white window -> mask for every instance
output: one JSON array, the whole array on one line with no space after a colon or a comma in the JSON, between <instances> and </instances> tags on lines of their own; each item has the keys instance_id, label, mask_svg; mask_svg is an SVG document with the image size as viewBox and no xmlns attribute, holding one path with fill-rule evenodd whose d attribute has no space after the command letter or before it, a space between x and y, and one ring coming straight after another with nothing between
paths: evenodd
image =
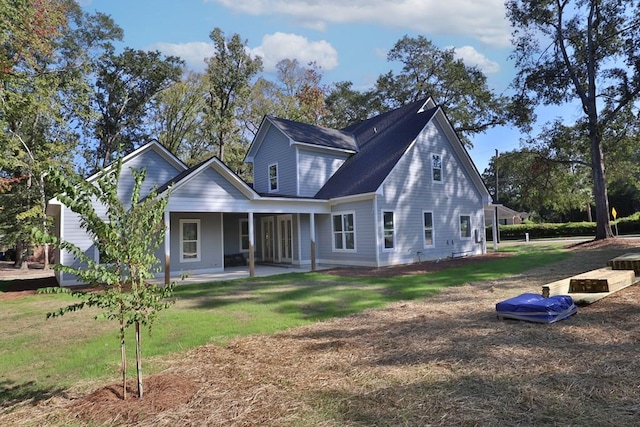
<instances>
[{"instance_id":1,"label":"white window","mask_svg":"<svg viewBox=\"0 0 640 427\"><path fill-rule=\"evenodd\" d=\"M340 213L332 215L333 239L333 249L339 251L355 251L355 220L354 213Z\"/></svg>"},{"instance_id":2,"label":"white window","mask_svg":"<svg viewBox=\"0 0 640 427\"><path fill-rule=\"evenodd\" d=\"M423 243L425 248L435 246L434 241L433 218L433 212L427 211L423 211L423 227L424 231L423 236Z\"/></svg>"},{"instance_id":3,"label":"white window","mask_svg":"<svg viewBox=\"0 0 640 427\"><path fill-rule=\"evenodd\" d=\"M441 183L443 179L442 160L442 156L435 154L431 154L431 163L432 181L434 182Z\"/></svg>"},{"instance_id":4,"label":"white window","mask_svg":"<svg viewBox=\"0 0 640 427\"><path fill-rule=\"evenodd\" d=\"M471 237L471 219L470 215L461 215L460 218L460 238L463 239L470 239Z\"/></svg>"},{"instance_id":5,"label":"white window","mask_svg":"<svg viewBox=\"0 0 640 427\"><path fill-rule=\"evenodd\" d=\"M383 211L382 214L383 225L384 239L384 250L391 250L395 248L395 232L394 211Z\"/></svg>"},{"instance_id":6,"label":"white window","mask_svg":"<svg viewBox=\"0 0 640 427\"><path fill-rule=\"evenodd\" d=\"M200 251L201 242L200 219L184 219L180 221L180 260L183 262L195 262L200 261L201 255L201 249Z\"/></svg>"},{"instance_id":7,"label":"white window","mask_svg":"<svg viewBox=\"0 0 640 427\"><path fill-rule=\"evenodd\" d=\"M278 190L278 164L276 163L274 164L269 165L268 169L269 179L269 191L272 192L277 192Z\"/></svg>"},{"instance_id":8,"label":"white window","mask_svg":"<svg viewBox=\"0 0 640 427\"><path fill-rule=\"evenodd\" d=\"M247 219L240 219L240 245L241 251L249 251L249 224Z\"/></svg>"}]
</instances>

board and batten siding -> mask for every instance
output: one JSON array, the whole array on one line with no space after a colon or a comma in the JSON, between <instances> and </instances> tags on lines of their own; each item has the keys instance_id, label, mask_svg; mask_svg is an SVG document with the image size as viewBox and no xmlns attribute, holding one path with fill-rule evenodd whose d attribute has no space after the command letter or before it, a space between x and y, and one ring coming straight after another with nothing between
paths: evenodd
<instances>
[{"instance_id":1,"label":"board and batten siding","mask_svg":"<svg viewBox=\"0 0 640 427\"><path fill-rule=\"evenodd\" d=\"M424 129L402 159L397 164L382 185L381 194L377 196L377 203L379 223L376 228L380 238L379 257L381 266L400 263L409 263L421 260L432 260L453 256L477 254L482 253L483 245L480 239L476 240L475 229L479 236L484 236L484 214L482 197L442 129L437 122L432 121ZM383 244L383 234L382 211L394 211L395 245L394 250L385 250ZM434 246L425 248L423 238L424 229L423 218L423 211L429 211L433 213ZM431 154L439 154L442 159L442 183L432 182L431 163ZM471 219L471 236L468 240L460 237L460 215L469 215Z\"/></svg>"},{"instance_id":2,"label":"board and batten siding","mask_svg":"<svg viewBox=\"0 0 640 427\"><path fill-rule=\"evenodd\" d=\"M254 189L260 193L270 193L269 178L269 166L277 163L278 181L278 191L272 193L276 194L293 196L297 194L296 167L296 155L295 150L290 144L290 139L278 129L271 124L259 149L254 158L253 170L254 184Z\"/></svg>"},{"instance_id":3,"label":"board and batten siding","mask_svg":"<svg viewBox=\"0 0 640 427\"><path fill-rule=\"evenodd\" d=\"M373 198L359 201L341 203L332 207L332 213L354 213L355 223L355 251L337 251L333 249L332 215L326 215L322 214L316 215L318 262L326 264L368 266L376 266L375 219Z\"/></svg>"},{"instance_id":4,"label":"board and batten siding","mask_svg":"<svg viewBox=\"0 0 640 427\"><path fill-rule=\"evenodd\" d=\"M342 165L348 157L347 154L336 152L324 152L317 150L313 150L302 148L298 148L298 162L299 196L306 197L313 197L327 181Z\"/></svg>"},{"instance_id":5,"label":"board and batten siding","mask_svg":"<svg viewBox=\"0 0 640 427\"><path fill-rule=\"evenodd\" d=\"M170 214L170 252L171 276L193 273L219 272L224 270L223 243L222 213L184 212ZM181 259L180 220L200 220L200 261L187 261L183 262Z\"/></svg>"}]
</instances>

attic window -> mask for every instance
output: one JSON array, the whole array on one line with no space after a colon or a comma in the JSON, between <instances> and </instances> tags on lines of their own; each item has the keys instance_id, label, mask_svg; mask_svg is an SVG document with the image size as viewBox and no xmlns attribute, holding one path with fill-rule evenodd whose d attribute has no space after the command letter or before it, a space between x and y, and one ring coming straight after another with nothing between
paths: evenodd
<instances>
[{"instance_id":1,"label":"attic window","mask_svg":"<svg viewBox=\"0 0 640 427\"><path fill-rule=\"evenodd\" d=\"M269 191L272 192L277 192L278 190L278 164L276 163L274 164L269 165L268 169L269 179Z\"/></svg>"},{"instance_id":2,"label":"attic window","mask_svg":"<svg viewBox=\"0 0 640 427\"><path fill-rule=\"evenodd\" d=\"M442 183L442 156L437 154L432 154L431 159L432 182Z\"/></svg>"}]
</instances>

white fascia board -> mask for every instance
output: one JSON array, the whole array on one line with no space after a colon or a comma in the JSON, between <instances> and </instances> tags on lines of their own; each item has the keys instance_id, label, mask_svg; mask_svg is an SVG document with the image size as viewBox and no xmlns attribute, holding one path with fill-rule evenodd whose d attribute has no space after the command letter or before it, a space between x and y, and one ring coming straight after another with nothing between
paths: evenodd
<instances>
[{"instance_id":1,"label":"white fascia board","mask_svg":"<svg viewBox=\"0 0 640 427\"><path fill-rule=\"evenodd\" d=\"M140 147L122 158L122 163L123 165L130 160L153 148L155 148L160 155L179 169L183 171L189 168L185 164L170 152L157 141L153 140ZM105 172L109 172L113 167L114 163L111 164L85 179L89 182L92 182Z\"/></svg>"},{"instance_id":2,"label":"white fascia board","mask_svg":"<svg viewBox=\"0 0 640 427\"><path fill-rule=\"evenodd\" d=\"M249 199L254 199L260 197L257 193L243 181L229 170L217 157L212 157L209 161L205 162L192 172L170 188L171 192L177 191L209 167L211 167L230 183L245 195Z\"/></svg>"},{"instance_id":3,"label":"white fascia board","mask_svg":"<svg viewBox=\"0 0 640 427\"><path fill-rule=\"evenodd\" d=\"M275 213L279 214L294 213L317 213L319 214L331 212L330 204L325 200L311 199L275 198L263 197L252 202L252 211L255 213Z\"/></svg>"},{"instance_id":4,"label":"white fascia board","mask_svg":"<svg viewBox=\"0 0 640 427\"><path fill-rule=\"evenodd\" d=\"M355 150L343 149L335 147L329 147L321 145L307 143L294 141L295 140L290 140L290 145L297 145L320 151L324 151L337 152L348 154L355 154L356 152Z\"/></svg>"},{"instance_id":5,"label":"white fascia board","mask_svg":"<svg viewBox=\"0 0 640 427\"><path fill-rule=\"evenodd\" d=\"M483 200L486 204L490 203L491 197L487 188L481 176L469 154L457 135L443 111L441 107L438 108L431 120L437 120L446 134L453 148L461 160L462 166L466 169L479 192L480 192Z\"/></svg>"},{"instance_id":6,"label":"white fascia board","mask_svg":"<svg viewBox=\"0 0 640 427\"><path fill-rule=\"evenodd\" d=\"M273 125L275 126L270 119L268 115L265 115L262 120L257 132L248 149L243 162L249 163L253 163L255 156L259 149L269 128Z\"/></svg>"},{"instance_id":7,"label":"white fascia board","mask_svg":"<svg viewBox=\"0 0 640 427\"><path fill-rule=\"evenodd\" d=\"M337 204L351 202L355 202L359 201L372 199L376 197L376 192L371 192L369 193L358 194L356 195L344 196L330 199L329 202L330 205L333 206Z\"/></svg>"}]
</instances>

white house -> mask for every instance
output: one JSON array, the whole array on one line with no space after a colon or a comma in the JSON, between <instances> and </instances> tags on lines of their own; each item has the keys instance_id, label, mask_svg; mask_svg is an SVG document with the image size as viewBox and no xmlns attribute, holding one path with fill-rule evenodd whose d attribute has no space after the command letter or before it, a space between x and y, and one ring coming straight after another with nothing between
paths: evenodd
<instances>
[{"instance_id":1,"label":"white house","mask_svg":"<svg viewBox=\"0 0 640 427\"><path fill-rule=\"evenodd\" d=\"M121 195L126 201L132 186L131 168L146 168L145 192L155 185L162 192L172 189L165 217L166 235L158 254L166 278L188 272L192 274L224 271L225 264L247 257L251 272L257 262L315 266L319 263L352 266L386 266L453 256L485 253L484 230L485 224L484 207L490 203L490 196L474 164L440 108L429 99L404 106L340 130L330 129L267 116L263 121L246 157L247 162L253 163L253 185L247 184L216 157L189 168L157 142L149 142L124 158L121 181ZM48 214L53 216L57 235L76 244L89 254L98 252L92 240L79 226L78 216L53 198L48 205ZM78 262L69 253L58 253L56 260L68 265ZM75 277L57 272L60 285L77 284Z\"/></svg>"}]
</instances>

